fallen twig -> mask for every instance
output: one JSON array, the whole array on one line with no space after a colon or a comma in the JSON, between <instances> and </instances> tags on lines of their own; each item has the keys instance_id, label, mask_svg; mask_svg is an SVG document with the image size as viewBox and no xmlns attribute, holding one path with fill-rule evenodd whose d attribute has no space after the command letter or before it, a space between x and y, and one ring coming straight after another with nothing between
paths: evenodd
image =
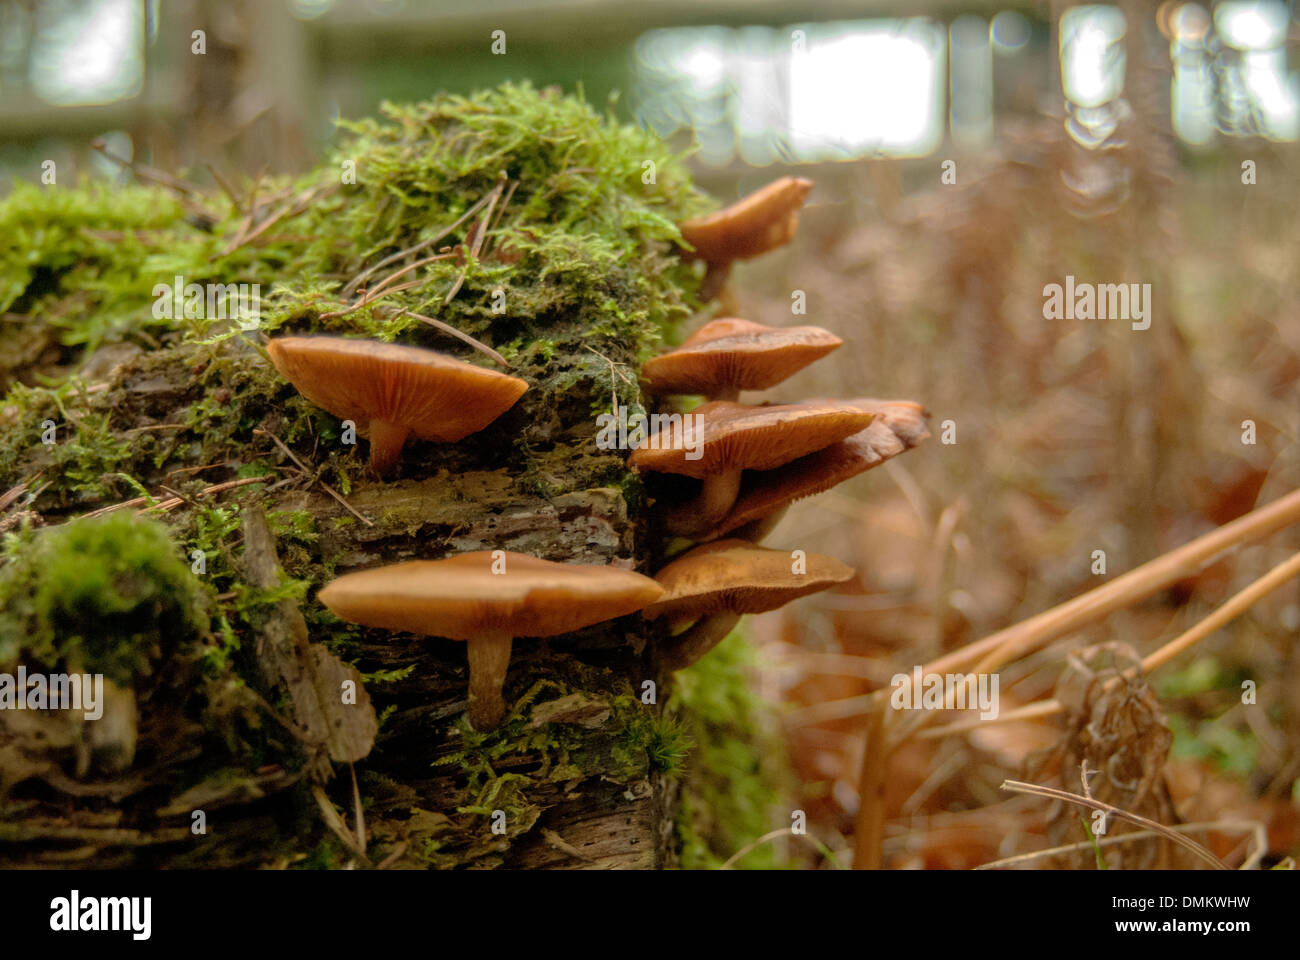
<instances>
[{"instance_id":1,"label":"fallen twig","mask_svg":"<svg viewBox=\"0 0 1300 960\"><path fill-rule=\"evenodd\" d=\"M1069 802L1105 812L1109 815L1144 827L1177 843L1220 870L1230 870L1228 866L1208 849L1167 826L1150 819L1096 799L1082 796L1064 790L1011 780L1004 780L999 788L1011 792L1031 794Z\"/></svg>"},{"instance_id":2,"label":"fallen twig","mask_svg":"<svg viewBox=\"0 0 1300 960\"><path fill-rule=\"evenodd\" d=\"M1000 868L1056 855L1092 849L1095 844L1103 847L1136 840L1153 838L1168 835L1154 830L1142 830L1116 836L1102 837L1004 858L976 866L973 870L988 870ZM1249 831L1253 836L1255 849L1238 869L1243 870L1255 869L1267 850L1267 833L1264 824L1259 821L1210 821L1186 824L1180 824L1168 827L1168 831L1184 833L1202 830Z\"/></svg>"},{"instance_id":3,"label":"fallen twig","mask_svg":"<svg viewBox=\"0 0 1300 960\"><path fill-rule=\"evenodd\" d=\"M402 312L461 340L506 368L510 368L508 361L498 352L469 335L442 321L415 312L404 308Z\"/></svg>"}]
</instances>

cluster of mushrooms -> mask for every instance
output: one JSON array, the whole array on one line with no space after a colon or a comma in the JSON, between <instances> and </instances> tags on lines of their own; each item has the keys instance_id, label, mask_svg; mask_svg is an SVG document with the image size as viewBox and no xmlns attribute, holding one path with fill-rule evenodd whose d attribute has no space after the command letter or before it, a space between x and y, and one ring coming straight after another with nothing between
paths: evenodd
<instances>
[{"instance_id":1,"label":"cluster of mushrooms","mask_svg":"<svg viewBox=\"0 0 1300 960\"><path fill-rule=\"evenodd\" d=\"M773 328L739 319L715 319L674 350L647 362L641 373L654 395L700 395L709 399L670 435L653 434L628 459L632 469L684 475L699 482L699 490L662 513L665 530L698 544L650 578L618 567L553 562L509 551L475 551L442 559L409 561L350 573L331 581L317 596L339 618L365 626L466 641L469 667L469 722L478 731L498 727L508 708L502 696L514 637L553 637L640 611L646 619L667 618L673 636L656 652L661 666L674 671L697 661L726 636L742 614L763 612L851 579L855 571L831 557L758 547L791 503L829 488L908 449L927 437L924 411L918 404L867 399L753 406L736 403L739 391L767 389L839 346L843 341L818 327ZM497 420L528 389L525 381L419 348L337 336L273 338L267 349L274 365L308 400L355 426L370 442L370 467L379 476L390 474L408 437L454 443ZM681 224L688 255L707 262L706 293L717 293L735 259L747 259L789 242L812 182L786 177L707 218Z\"/></svg>"}]
</instances>

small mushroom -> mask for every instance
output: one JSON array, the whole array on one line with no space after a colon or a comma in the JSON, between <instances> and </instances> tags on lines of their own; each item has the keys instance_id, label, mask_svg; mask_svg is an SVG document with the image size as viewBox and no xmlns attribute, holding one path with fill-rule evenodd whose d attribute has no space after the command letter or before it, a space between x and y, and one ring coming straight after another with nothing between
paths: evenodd
<instances>
[{"instance_id":1,"label":"small mushroom","mask_svg":"<svg viewBox=\"0 0 1300 960\"><path fill-rule=\"evenodd\" d=\"M455 442L482 429L511 407L529 387L524 380L492 371L426 349L367 340L318 336L274 338L267 348L274 365L308 400L342 419L353 420L370 441L370 465L376 474L383 476L392 470L409 435L436 442Z\"/></svg>"},{"instance_id":2,"label":"small mushroom","mask_svg":"<svg viewBox=\"0 0 1300 960\"><path fill-rule=\"evenodd\" d=\"M782 382L799 370L841 346L844 341L830 332L815 326L776 328L742 319L722 318L709 322L685 341L680 347L647 361L641 369L651 391L660 394L701 394L715 400L736 400L740 390L764 390Z\"/></svg>"},{"instance_id":3,"label":"small mushroom","mask_svg":"<svg viewBox=\"0 0 1300 960\"><path fill-rule=\"evenodd\" d=\"M679 226L684 240L694 248L693 256L709 264L702 296L711 300L724 286L733 260L750 259L790 242L797 228L799 211L814 185L813 181L794 177L783 177L709 216L682 222Z\"/></svg>"},{"instance_id":4,"label":"small mushroom","mask_svg":"<svg viewBox=\"0 0 1300 960\"><path fill-rule=\"evenodd\" d=\"M763 548L737 539L727 539L697 547L663 568L654 578L664 587L664 596L641 611L646 620L667 617L675 635L659 649L659 662L669 670L679 670L699 660L733 630L741 615L764 612L778 608L792 600L851 580L855 570L829 556L810 553L795 559L791 552ZM694 624L682 631L683 624Z\"/></svg>"},{"instance_id":5,"label":"small mushroom","mask_svg":"<svg viewBox=\"0 0 1300 960\"><path fill-rule=\"evenodd\" d=\"M476 551L438 560L410 561L347 574L332 581L317 594L320 601L341 619L367 626L464 641L468 644L469 682L469 720L477 731L498 726L507 709L502 694L514 637L552 637L641 610L663 593L656 581L631 571L609 566L558 563L507 551Z\"/></svg>"},{"instance_id":6,"label":"small mushroom","mask_svg":"<svg viewBox=\"0 0 1300 960\"><path fill-rule=\"evenodd\" d=\"M655 430L629 457L628 464L635 469L678 474L704 481L698 498L670 512L666 522L668 531L685 537L710 529L724 518L735 502L744 470L770 470L849 437L870 425L876 414L848 404L836 403L751 406L716 400L696 408L681 424Z\"/></svg>"},{"instance_id":7,"label":"small mushroom","mask_svg":"<svg viewBox=\"0 0 1300 960\"><path fill-rule=\"evenodd\" d=\"M825 491L918 445L930 435L924 422L928 414L919 404L905 401L885 401L863 398L843 402L876 414L878 418L865 429L839 442L772 470L753 472L745 476L733 507L715 527L696 539L706 541L731 534L756 544L776 526L790 503Z\"/></svg>"}]
</instances>

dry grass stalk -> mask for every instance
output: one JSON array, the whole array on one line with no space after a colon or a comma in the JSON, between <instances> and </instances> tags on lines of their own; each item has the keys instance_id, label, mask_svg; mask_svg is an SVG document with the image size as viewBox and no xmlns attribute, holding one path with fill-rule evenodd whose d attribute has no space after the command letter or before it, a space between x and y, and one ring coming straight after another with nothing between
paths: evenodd
<instances>
[{"instance_id":1,"label":"dry grass stalk","mask_svg":"<svg viewBox=\"0 0 1300 960\"><path fill-rule=\"evenodd\" d=\"M1300 575L1300 551L1250 584L1196 624L1143 659L1140 672L1147 673L1163 665L1245 612L1265 597ZM1009 722L1052 716L1064 710L1064 706L1054 698L1007 711L985 721L970 719L922 731L916 736L926 739L967 731L985 723ZM1117 682L1116 678L1108 683L1108 687ZM1129 675L1135 675L1136 671L1129 670Z\"/></svg>"},{"instance_id":2,"label":"dry grass stalk","mask_svg":"<svg viewBox=\"0 0 1300 960\"><path fill-rule=\"evenodd\" d=\"M1168 831L1144 830L1112 837L1100 837L1095 839L1096 845L1102 847L1138 840L1168 836L1168 832L1179 833L1189 833L1203 830L1250 832L1254 841L1254 849L1239 869L1244 870L1255 869L1267 850L1267 833L1264 823L1254 820L1228 820L1180 824L1164 828ZM989 862L972 868L976 870L989 870L1002 868L1062 854L1092 849L1095 841L1081 841L1079 842L1018 855Z\"/></svg>"},{"instance_id":3,"label":"dry grass stalk","mask_svg":"<svg viewBox=\"0 0 1300 960\"><path fill-rule=\"evenodd\" d=\"M950 673L975 665L971 673L987 673L1033 652L1060 637L1080 629L1196 573L1234 547L1268 536L1300 520L1300 489L1165 554L1096 589L930 662L922 670L922 675ZM877 694L877 702L869 717L869 726L859 779L859 808L856 822L854 867L860 870L881 867L884 824L883 796L888 757L896 748L934 720L939 711L915 711L897 720L888 711L889 698ZM957 691L948 691L949 707Z\"/></svg>"},{"instance_id":4,"label":"dry grass stalk","mask_svg":"<svg viewBox=\"0 0 1300 960\"><path fill-rule=\"evenodd\" d=\"M1171 840L1187 849L1217 869L1226 870L1231 869L1207 848L1165 825L1096 799L1072 793L1064 790L1006 779L1000 787L1005 790L1041 796L1077 804L1105 812L1109 815L1141 826Z\"/></svg>"}]
</instances>

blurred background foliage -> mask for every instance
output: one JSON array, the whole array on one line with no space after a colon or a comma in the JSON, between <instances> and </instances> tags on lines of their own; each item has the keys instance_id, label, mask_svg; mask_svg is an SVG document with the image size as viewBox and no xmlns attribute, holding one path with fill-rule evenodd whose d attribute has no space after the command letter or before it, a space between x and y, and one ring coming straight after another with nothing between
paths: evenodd
<instances>
[{"instance_id":1,"label":"blurred background foliage","mask_svg":"<svg viewBox=\"0 0 1300 960\"><path fill-rule=\"evenodd\" d=\"M304 169L322 156L336 118L372 114L382 99L409 100L520 79L576 90L687 147L701 184L725 202L788 172L817 180L794 246L735 271L733 307L742 315L766 323L816 322L845 338L845 347L761 399L869 395L920 400L932 410L934 439L919 451L793 509L768 545L828 552L858 567L857 583L748 622L753 690L777 708L776 749L743 752L744 778L788 755L797 779L763 773L783 796L764 813L748 805L705 842L692 833L708 812L686 811L695 863L713 866L802 808L821 847L784 840L749 856L754 863L829 866L850 846L865 699L897 673L1070 597L1300 485L1300 239L1296 142L1300 134L1299 25L1295 0L1125 0L1117 6L974 0L598 0L445 2L432 0L0 0L0 192L14 179L39 181L42 161L56 160L59 183L124 175L89 145L100 136L115 154L211 185L213 169L235 181ZM1175 738L1164 777L1182 819L1255 818L1266 825L1272 859L1300 850L1300 591L1285 589L1160 672L1156 688ZM885 850L889 866L965 867L1048 845L1041 803L999 795L997 785L1061 735L1049 719L908 744L890 772ZM1300 546L1291 530L1015 667L1002 678L1003 709L1051 694L1071 647L1114 640L1148 653ZM1137 332L1124 320L1044 320L1043 287L1070 275L1082 282L1152 284L1151 328ZM1224 857L1243 849L1238 833L1210 839ZM1259 683L1258 707L1241 704L1241 680ZM807 318L791 321L794 290L808 294ZM1094 550L1106 551L1106 573L1094 573Z\"/></svg>"}]
</instances>

